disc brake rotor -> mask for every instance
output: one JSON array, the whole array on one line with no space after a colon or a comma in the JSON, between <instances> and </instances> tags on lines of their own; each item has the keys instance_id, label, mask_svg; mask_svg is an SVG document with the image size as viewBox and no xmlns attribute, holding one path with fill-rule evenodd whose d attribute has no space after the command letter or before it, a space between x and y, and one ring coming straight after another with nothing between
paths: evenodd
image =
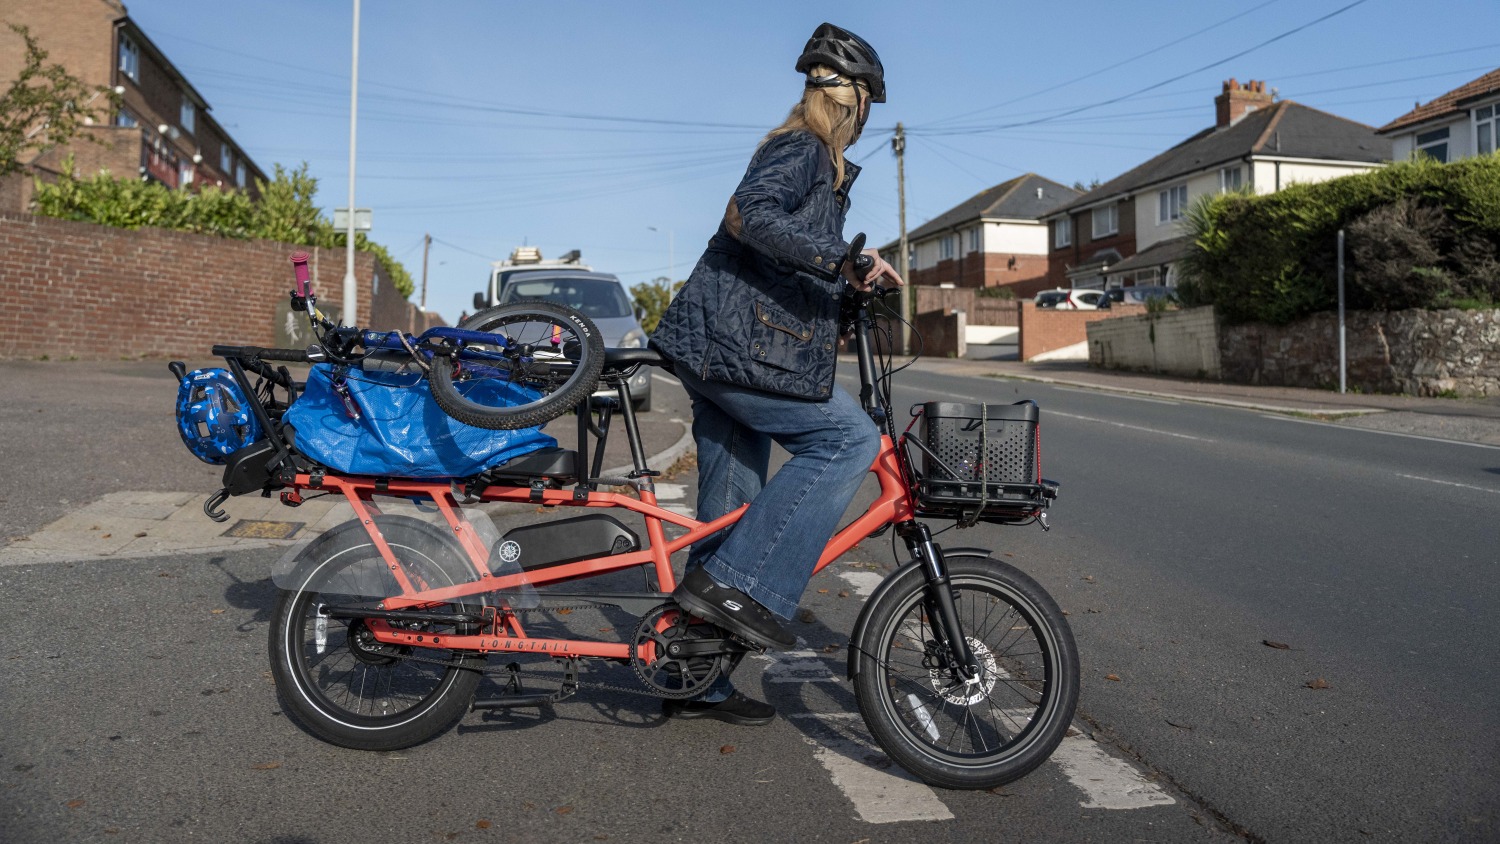
<instances>
[{"instance_id":1,"label":"disc brake rotor","mask_svg":"<svg viewBox=\"0 0 1500 844\"><path fill-rule=\"evenodd\" d=\"M986 644L973 637L965 637L975 661L980 670L979 675L973 682L963 684L955 688L951 686L951 680L955 679L953 672L934 667L929 670L929 676L933 687L947 702L958 705L973 705L983 702L993 689L1000 676L1000 669L993 654Z\"/></svg>"}]
</instances>

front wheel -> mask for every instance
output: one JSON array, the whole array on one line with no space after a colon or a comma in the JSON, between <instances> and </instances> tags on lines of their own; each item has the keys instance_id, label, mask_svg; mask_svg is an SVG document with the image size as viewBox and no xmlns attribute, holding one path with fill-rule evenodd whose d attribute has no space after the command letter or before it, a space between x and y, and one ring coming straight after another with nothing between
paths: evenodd
<instances>
[{"instance_id":1,"label":"front wheel","mask_svg":"<svg viewBox=\"0 0 1500 844\"><path fill-rule=\"evenodd\" d=\"M442 354L434 355L429 380L435 402L446 414L467 425L491 430L527 428L543 424L571 410L594 391L604 364L604 345L598 329L587 317L570 307L543 301L519 301L481 311L461 323L459 328L495 335L494 343L468 341L456 358Z\"/></svg>"},{"instance_id":2,"label":"front wheel","mask_svg":"<svg viewBox=\"0 0 1500 844\"><path fill-rule=\"evenodd\" d=\"M985 556L950 556L946 560L960 625L980 670L977 677L965 682L955 669L929 599L927 583L919 566L909 567L890 588L881 591L867 611L855 642L855 691L860 711L879 746L894 760L926 783L950 789L986 789L1016 780L1040 766L1061 742L1072 720L1079 691L1079 663L1071 631L1057 603L1031 578L1009 565Z\"/></svg>"}]
</instances>

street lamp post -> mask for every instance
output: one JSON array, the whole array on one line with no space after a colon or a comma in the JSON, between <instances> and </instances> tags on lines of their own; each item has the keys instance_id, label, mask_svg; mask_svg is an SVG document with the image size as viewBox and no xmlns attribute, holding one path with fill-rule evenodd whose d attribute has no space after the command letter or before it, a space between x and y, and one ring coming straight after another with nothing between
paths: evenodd
<instances>
[{"instance_id":1,"label":"street lamp post","mask_svg":"<svg viewBox=\"0 0 1500 844\"><path fill-rule=\"evenodd\" d=\"M357 99L360 9L360 0L353 0L351 95L349 142L349 191L346 236L346 274L344 280L343 295L344 323L350 326L357 325L357 285L355 273L355 194Z\"/></svg>"},{"instance_id":2,"label":"street lamp post","mask_svg":"<svg viewBox=\"0 0 1500 844\"><path fill-rule=\"evenodd\" d=\"M669 245L669 265L668 286L669 292L675 280L675 266L674 237L672 229L667 229L665 233L668 235ZM654 226L647 226L648 230L661 233L661 230Z\"/></svg>"}]
</instances>

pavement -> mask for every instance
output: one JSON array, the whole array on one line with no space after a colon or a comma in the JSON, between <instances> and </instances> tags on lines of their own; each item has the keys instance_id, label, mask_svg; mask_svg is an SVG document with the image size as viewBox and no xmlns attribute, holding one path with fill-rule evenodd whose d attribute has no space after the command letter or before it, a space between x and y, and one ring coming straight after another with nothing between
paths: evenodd
<instances>
[{"instance_id":1,"label":"pavement","mask_svg":"<svg viewBox=\"0 0 1500 844\"><path fill-rule=\"evenodd\" d=\"M12 479L27 479L0 494L0 566L139 557L163 554L291 544L350 517L348 505L330 498L287 509L274 497L240 496L225 503L230 522L214 523L202 514L202 502L218 485L218 469L192 460L184 451L170 420L175 387L162 362L12 362L0 363L0 458ZM1085 362L925 359L916 364L919 370L1041 382L1062 386L1295 415L1332 424L1500 447L1500 396L1472 399L1427 398L1234 384L1094 368ZM680 389L658 389L657 409L640 417L648 465L663 471L691 449L690 410ZM621 429L606 452L606 467L621 467L629 461ZM571 433L557 432L561 445L573 446ZM659 387L676 387L667 376L658 373Z\"/></svg>"}]
</instances>

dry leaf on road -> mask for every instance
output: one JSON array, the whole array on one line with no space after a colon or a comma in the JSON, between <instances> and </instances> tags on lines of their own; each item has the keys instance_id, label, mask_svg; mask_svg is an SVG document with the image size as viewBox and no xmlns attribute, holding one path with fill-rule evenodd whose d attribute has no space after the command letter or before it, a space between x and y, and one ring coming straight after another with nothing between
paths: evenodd
<instances>
[{"instance_id":1,"label":"dry leaf on road","mask_svg":"<svg viewBox=\"0 0 1500 844\"><path fill-rule=\"evenodd\" d=\"M1288 644L1270 640L1262 640L1263 645L1276 649L1285 650L1289 650L1290 646Z\"/></svg>"},{"instance_id":2,"label":"dry leaf on road","mask_svg":"<svg viewBox=\"0 0 1500 844\"><path fill-rule=\"evenodd\" d=\"M1327 689L1331 687L1329 683L1324 679L1320 677L1306 683L1306 687L1311 689L1320 690Z\"/></svg>"}]
</instances>

